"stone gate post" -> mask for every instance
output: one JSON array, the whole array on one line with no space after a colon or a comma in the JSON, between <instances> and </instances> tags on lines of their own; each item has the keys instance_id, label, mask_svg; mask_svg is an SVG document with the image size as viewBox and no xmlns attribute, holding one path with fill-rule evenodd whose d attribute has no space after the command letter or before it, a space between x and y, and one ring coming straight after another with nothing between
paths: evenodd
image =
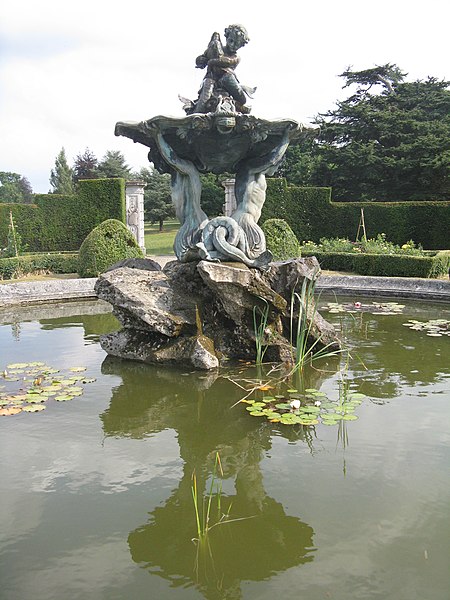
<instances>
[{"instance_id":1,"label":"stone gate post","mask_svg":"<svg viewBox=\"0 0 450 600\"><path fill-rule=\"evenodd\" d=\"M137 241L144 254L146 253L144 231L144 194L145 182L141 181L126 181L126 224L128 228L132 233Z\"/></svg>"},{"instance_id":2,"label":"stone gate post","mask_svg":"<svg viewBox=\"0 0 450 600\"><path fill-rule=\"evenodd\" d=\"M231 216L235 210L237 205L235 194L235 179L233 178L223 180L222 185L225 189L225 201L223 209L225 216Z\"/></svg>"}]
</instances>

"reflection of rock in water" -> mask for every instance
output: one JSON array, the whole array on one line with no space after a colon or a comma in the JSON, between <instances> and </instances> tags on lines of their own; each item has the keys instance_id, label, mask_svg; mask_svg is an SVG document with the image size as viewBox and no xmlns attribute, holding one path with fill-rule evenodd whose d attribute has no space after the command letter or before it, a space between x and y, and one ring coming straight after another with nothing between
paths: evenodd
<instances>
[{"instance_id":1,"label":"reflection of rock in water","mask_svg":"<svg viewBox=\"0 0 450 600\"><path fill-rule=\"evenodd\" d=\"M114 389L110 405L101 417L106 435L140 437L169 428L177 430L181 458L185 461L184 474L177 489L164 505L154 508L149 522L130 533L128 541L133 560L177 586L198 584L205 598L240 598L240 582L251 579L257 581L313 559L313 529L295 517L286 515L282 505L265 493L259 465L263 452L271 448L271 425L251 418L239 407L230 410L230 406L240 398L242 392L227 380L212 374L204 378L197 373L184 375L180 370L158 369L147 365L108 358L102 365L102 373L120 375L124 383ZM213 529L209 535L214 563L200 554L198 573L194 570L196 548L191 539L197 536L191 490L192 472L196 473L200 495L204 492L212 472L216 450L221 454L225 480L233 481L236 493L222 496L223 511L232 503L230 518L252 517L245 520L221 525Z\"/></svg>"},{"instance_id":2,"label":"reflection of rock in water","mask_svg":"<svg viewBox=\"0 0 450 600\"><path fill-rule=\"evenodd\" d=\"M287 569L313 560L313 529L295 517L286 515L281 504L266 495L259 498L257 503L252 503L241 491L237 480L237 495L221 499L224 504L232 503L232 517L253 517L244 520L220 525L210 532L209 537L212 556L212 563L206 555L200 558L197 575L195 571L196 548L191 539L196 535L194 511L190 489L190 473L186 473L180 486L163 507L157 507L152 513L150 522L130 533L128 540L132 557L135 562L177 585L195 584L197 576L199 586L206 598L226 597L229 590L237 592L233 597L239 598L240 581L261 581ZM223 596L217 596L217 588L220 584Z\"/></svg>"}]
</instances>

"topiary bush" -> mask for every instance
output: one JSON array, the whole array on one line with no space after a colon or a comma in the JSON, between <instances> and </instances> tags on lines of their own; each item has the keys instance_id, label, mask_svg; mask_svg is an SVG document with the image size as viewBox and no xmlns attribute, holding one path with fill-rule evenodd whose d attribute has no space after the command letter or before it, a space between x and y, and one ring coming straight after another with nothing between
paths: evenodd
<instances>
[{"instance_id":1,"label":"topiary bush","mask_svg":"<svg viewBox=\"0 0 450 600\"><path fill-rule=\"evenodd\" d=\"M296 237L288 223L285 220L273 218L265 221L262 226L266 239L267 247L273 254L275 260L287 260L291 258L301 257L301 247Z\"/></svg>"},{"instance_id":2,"label":"topiary bush","mask_svg":"<svg viewBox=\"0 0 450 600\"><path fill-rule=\"evenodd\" d=\"M126 258L140 258L144 256L137 242L132 234L123 223L115 219L108 219L96 227L87 235L80 248L78 256L78 272L81 277L96 277L114 263Z\"/></svg>"}]
</instances>

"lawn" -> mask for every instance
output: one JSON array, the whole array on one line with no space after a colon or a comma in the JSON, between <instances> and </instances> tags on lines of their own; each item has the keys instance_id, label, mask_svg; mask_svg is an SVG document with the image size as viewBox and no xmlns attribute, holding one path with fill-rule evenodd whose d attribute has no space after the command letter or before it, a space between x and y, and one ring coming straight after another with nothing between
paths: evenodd
<instances>
[{"instance_id":1,"label":"lawn","mask_svg":"<svg viewBox=\"0 0 450 600\"><path fill-rule=\"evenodd\" d=\"M173 246L174 239L180 225L177 221L168 221L164 223L164 227L162 232L159 231L159 227L157 223L154 224L146 223L144 227L145 233L145 244L148 255L154 255L158 256L165 255L174 255Z\"/></svg>"}]
</instances>

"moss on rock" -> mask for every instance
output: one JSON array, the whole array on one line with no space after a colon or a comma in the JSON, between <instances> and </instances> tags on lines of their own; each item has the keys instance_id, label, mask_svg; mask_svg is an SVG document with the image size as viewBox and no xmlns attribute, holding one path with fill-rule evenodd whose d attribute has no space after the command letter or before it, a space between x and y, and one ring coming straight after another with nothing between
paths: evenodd
<instances>
[{"instance_id":1,"label":"moss on rock","mask_svg":"<svg viewBox=\"0 0 450 600\"><path fill-rule=\"evenodd\" d=\"M262 227L266 237L267 248L273 253L275 260L287 260L291 258L296 258L301 256L301 247L294 233L289 225L285 220L272 218L265 221Z\"/></svg>"},{"instance_id":2,"label":"moss on rock","mask_svg":"<svg viewBox=\"0 0 450 600\"><path fill-rule=\"evenodd\" d=\"M143 253L133 235L122 222L114 219L108 219L93 229L87 236L80 247L78 259L78 272L81 277L96 277L110 266L123 259L130 258L139 258L143 257Z\"/></svg>"}]
</instances>

